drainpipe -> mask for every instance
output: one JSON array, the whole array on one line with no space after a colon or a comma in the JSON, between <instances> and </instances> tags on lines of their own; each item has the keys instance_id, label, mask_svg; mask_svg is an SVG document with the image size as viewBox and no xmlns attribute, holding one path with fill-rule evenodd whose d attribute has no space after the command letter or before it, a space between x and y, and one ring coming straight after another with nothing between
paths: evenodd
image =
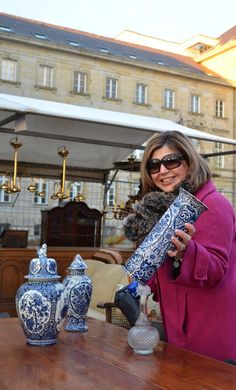
<instances>
[{"instance_id":1,"label":"drainpipe","mask_svg":"<svg viewBox=\"0 0 236 390\"><path fill-rule=\"evenodd\" d=\"M108 185L109 171L107 171L105 175L104 186L103 203L103 211L107 210L106 209L107 203L107 193L115 178L119 170L117 169L113 175L111 179L109 184ZM103 248L104 244L104 234L106 222L106 213L103 214L102 223L102 230L101 245Z\"/></svg>"}]
</instances>

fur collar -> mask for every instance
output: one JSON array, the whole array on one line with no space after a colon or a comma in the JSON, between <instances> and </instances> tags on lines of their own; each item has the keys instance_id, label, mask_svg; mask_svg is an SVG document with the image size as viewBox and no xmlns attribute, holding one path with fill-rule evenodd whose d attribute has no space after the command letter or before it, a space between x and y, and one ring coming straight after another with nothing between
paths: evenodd
<instances>
[{"instance_id":1,"label":"fur collar","mask_svg":"<svg viewBox=\"0 0 236 390\"><path fill-rule=\"evenodd\" d=\"M167 193L160 191L153 191L148 193L143 197L141 201L134 206L134 213L129 215L125 220L123 227L125 236L130 240L136 242L138 246L147 235L153 227L160 219L165 212L170 206L174 200L177 196L181 187L191 192L187 180L185 180L181 185L172 192Z\"/></svg>"}]
</instances>

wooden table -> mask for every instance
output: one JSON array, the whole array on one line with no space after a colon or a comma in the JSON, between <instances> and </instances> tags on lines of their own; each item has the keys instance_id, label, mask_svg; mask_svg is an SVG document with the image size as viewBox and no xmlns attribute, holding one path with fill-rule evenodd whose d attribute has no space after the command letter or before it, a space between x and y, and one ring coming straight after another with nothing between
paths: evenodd
<instances>
[{"instance_id":1,"label":"wooden table","mask_svg":"<svg viewBox=\"0 0 236 390\"><path fill-rule=\"evenodd\" d=\"M0 390L49 390L148 390L236 390L236 367L164 343L160 343L153 354L144 356L135 354L127 343L127 330L111 324L88 318L89 331L83 334L61 331L56 345L44 347L40 347L27 345L18 318L2 318L0 322Z\"/></svg>"}]
</instances>

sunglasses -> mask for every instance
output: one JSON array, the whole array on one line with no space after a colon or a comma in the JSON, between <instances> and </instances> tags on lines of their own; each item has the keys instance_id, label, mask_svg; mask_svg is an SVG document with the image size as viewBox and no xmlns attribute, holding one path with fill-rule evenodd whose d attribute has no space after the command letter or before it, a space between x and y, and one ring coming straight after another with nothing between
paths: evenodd
<instances>
[{"instance_id":1,"label":"sunglasses","mask_svg":"<svg viewBox=\"0 0 236 390\"><path fill-rule=\"evenodd\" d=\"M168 170L174 169L180 166L182 161L186 159L180 155L176 154L170 154L165 156L164 156L162 160L156 159L150 159L147 163L147 170L149 174L159 173L162 163Z\"/></svg>"}]
</instances>

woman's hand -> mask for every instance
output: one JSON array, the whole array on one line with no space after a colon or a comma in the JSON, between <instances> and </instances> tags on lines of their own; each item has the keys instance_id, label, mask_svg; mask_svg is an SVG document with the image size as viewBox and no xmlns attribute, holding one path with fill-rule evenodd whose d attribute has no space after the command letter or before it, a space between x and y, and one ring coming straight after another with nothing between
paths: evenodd
<instances>
[{"instance_id":1,"label":"woman's hand","mask_svg":"<svg viewBox=\"0 0 236 390\"><path fill-rule=\"evenodd\" d=\"M174 245L175 245L176 249L168 251L168 255L171 257L177 257L180 262L181 260L184 252L189 242L194 234L196 230L194 226L190 223L186 223L185 225L185 229L184 231L176 229L175 233L175 237L174 235L171 240Z\"/></svg>"}]
</instances>

